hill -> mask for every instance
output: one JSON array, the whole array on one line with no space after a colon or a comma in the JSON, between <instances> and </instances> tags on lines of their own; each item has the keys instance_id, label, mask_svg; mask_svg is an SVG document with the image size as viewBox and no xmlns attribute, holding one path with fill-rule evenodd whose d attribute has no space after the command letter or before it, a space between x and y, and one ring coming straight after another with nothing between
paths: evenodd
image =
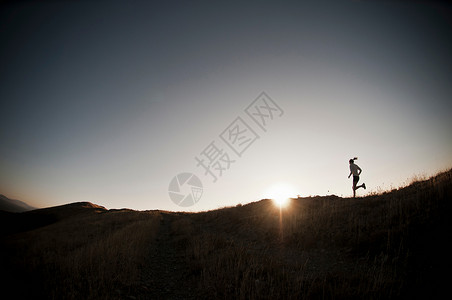
<instances>
[{"instance_id":1,"label":"hill","mask_svg":"<svg viewBox=\"0 0 452 300\"><path fill-rule=\"evenodd\" d=\"M4 235L27 231L48 225L63 220L72 220L72 218L83 215L97 213L107 211L104 207L87 202L78 202L59 206L33 210L20 213L16 213L0 211L0 235Z\"/></svg>"},{"instance_id":2,"label":"hill","mask_svg":"<svg viewBox=\"0 0 452 300\"><path fill-rule=\"evenodd\" d=\"M4 195L0 194L0 211L13 212L22 212L32 210L37 208L35 208L23 202L18 200L10 199Z\"/></svg>"},{"instance_id":3,"label":"hill","mask_svg":"<svg viewBox=\"0 0 452 300\"><path fill-rule=\"evenodd\" d=\"M354 199L333 196L300 198L292 199L288 207L280 210L271 200L265 199L245 205L198 213L180 213L159 211L108 210L88 203L38 210L35 215L54 213L57 217L47 225L13 233L4 233L1 238L2 278L9 278L5 285L18 297L82 299L195 299L203 298L252 299L395 299L408 298L413 299L438 298L447 289L450 258L452 170L423 181L415 182L406 187L377 195ZM29 217L34 215L25 213L13 215Z\"/></svg>"}]
</instances>

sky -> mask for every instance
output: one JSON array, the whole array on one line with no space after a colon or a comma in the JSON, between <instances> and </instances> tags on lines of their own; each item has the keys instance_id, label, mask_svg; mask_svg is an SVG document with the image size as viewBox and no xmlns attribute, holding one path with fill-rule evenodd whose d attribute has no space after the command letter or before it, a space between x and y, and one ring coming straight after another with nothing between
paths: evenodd
<instances>
[{"instance_id":1,"label":"sky","mask_svg":"<svg viewBox=\"0 0 452 300\"><path fill-rule=\"evenodd\" d=\"M109 208L128 208L140 210L201 211L266 199L276 185L285 185L292 196L334 195L352 197L348 160L356 156L367 190L357 190L358 196L402 186L415 175L430 175L452 167L452 5L439 1L335 1L4 1L0 7L0 142L0 193L36 207L47 207L86 200Z\"/></svg>"}]
</instances>

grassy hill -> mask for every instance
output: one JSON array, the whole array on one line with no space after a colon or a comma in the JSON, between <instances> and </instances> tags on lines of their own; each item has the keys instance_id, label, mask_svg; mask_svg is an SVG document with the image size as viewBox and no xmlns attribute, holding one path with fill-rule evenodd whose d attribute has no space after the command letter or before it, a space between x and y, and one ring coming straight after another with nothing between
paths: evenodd
<instances>
[{"instance_id":1,"label":"grassy hill","mask_svg":"<svg viewBox=\"0 0 452 300\"><path fill-rule=\"evenodd\" d=\"M1 278L7 278L4 292L13 293L16 297L35 297L74 299L193 299L205 298L244 299L415 299L438 298L440 293L447 290L450 256L452 181L452 170L426 180L413 183L407 187L377 195L354 199L331 196L292 199L289 205L281 210L267 199L245 205L198 213L179 213L160 211L108 210L90 203L78 203L9 216L5 222L23 221L41 215L47 216L47 223L35 223L22 229L4 230L1 234Z\"/></svg>"}]
</instances>

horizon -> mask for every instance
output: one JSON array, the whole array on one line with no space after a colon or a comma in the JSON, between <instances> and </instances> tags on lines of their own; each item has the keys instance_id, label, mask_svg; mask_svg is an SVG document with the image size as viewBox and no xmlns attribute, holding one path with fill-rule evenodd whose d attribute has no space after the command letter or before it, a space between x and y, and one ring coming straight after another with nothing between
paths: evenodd
<instances>
[{"instance_id":1,"label":"horizon","mask_svg":"<svg viewBox=\"0 0 452 300\"><path fill-rule=\"evenodd\" d=\"M355 198L351 195L343 197L335 194L319 195L308 195L304 196L298 195L295 197L289 197L282 199L277 197L267 198L262 198L246 202L228 206L223 206L211 209L195 211L181 210L173 210L151 209L139 210L126 207L120 207L110 208L95 202L83 201L79 201L67 203L63 203L55 206L39 207L31 207L27 202L20 199L13 199L6 196L7 195L0 194L0 196L4 197L11 201L18 201L33 209L27 211L43 209L69 205L85 203L101 207L107 210L128 210L145 212L143 211L158 211L172 213L201 213L248 205L249 204L257 203L265 200L272 201L274 206L284 209L290 208L290 201L295 200L315 198L327 198L334 197L340 199L362 199L368 197L383 196L387 194L402 190L411 186L419 182L427 181L444 173L452 172L452 168L448 169L439 171L429 177L424 174L417 174L413 176L402 185L397 187L391 186L391 188L386 190L381 189L377 191L373 191L362 196L358 196Z\"/></svg>"},{"instance_id":2,"label":"horizon","mask_svg":"<svg viewBox=\"0 0 452 300\"><path fill-rule=\"evenodd\" d=\"M346 198L352 196L348 160L356 156L363 172L359 183L366 182L367 190L358 189L357 197L404 186L415 176L429 177L452 168L452 117L452 86L452 7L449 3L421 1L410 3L402 1L318 1L273 3L269 1L230 2L213 4L203 1L172 4L138 1L131 3L99 1L95 3L67 2L61 3L22 1L2 3L0 13L2 30L0 106L3 119L0 138L4 143L0 150L0 194L38 208L81 202L90 202L110 209L159 210L197 212L250 203L271 197L300 197L335 195Z\"/></svg>"}]
</instances>

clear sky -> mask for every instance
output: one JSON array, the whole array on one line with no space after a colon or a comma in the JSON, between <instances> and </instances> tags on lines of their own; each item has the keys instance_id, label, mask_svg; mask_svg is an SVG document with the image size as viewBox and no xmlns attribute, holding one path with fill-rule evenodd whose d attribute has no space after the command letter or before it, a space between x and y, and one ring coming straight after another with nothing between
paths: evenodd
<instances>
[{"instance_id":1,"label":"clear sky","mask_svg":"<svg viewBox=\"0 0 452 300\"><path fill-rule=\"evenodd\" d=\"M279 183L291 186L294 196L337 194L346 197L352 196L348 160L356 155L368 190L358 190L358 195L402 185L414 174L430 174L452 167L452 7L446 3L431 1L337 1L67 1L23 1L2 3L0 7L0 193L38 207L52 206L78 201L88 201L111 208L156 209L198 211L256 201L265 197L269 187ZM203 186L202 196L194 206L180 207L171 201L168 192L170 181L184 171L198 176ZM264 91L280 108L266 124L265 131L246 113L246 109ZM220 138L223 131L232 128L237 117L252 130L257 137L247 144L248 137L241 140L247 148L239 156ZM194 159L203 157L211 142L222 151L223 165L227 157L233 162L220 174L215 182Z\"/></svg>"}]
</instances>

